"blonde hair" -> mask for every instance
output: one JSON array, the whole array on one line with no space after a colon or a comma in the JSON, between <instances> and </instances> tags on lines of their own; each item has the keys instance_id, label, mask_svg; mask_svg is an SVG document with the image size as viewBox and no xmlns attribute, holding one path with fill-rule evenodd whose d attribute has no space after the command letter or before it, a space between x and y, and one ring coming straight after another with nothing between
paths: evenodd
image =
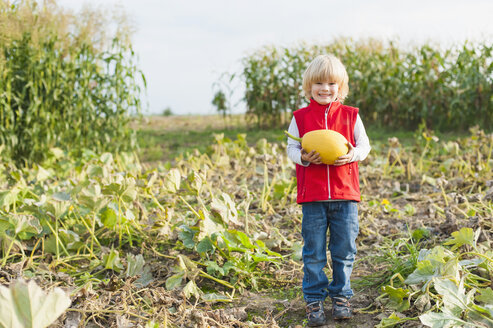
<instances>
[{"instance_id":1,"label":"blonde hair","mask_svg":"<svg viewBox=\"0 0 493 328\"><path fill-rule=\"evenodd\" d=\"M338 84L338 94L337 99L342 103L347 96L349 91L348 82L348 75L344 65L342 63L337 57L330 55L319 55L310 63L303 75L303 89L305 98L310 102L312 85L318 82L323 82L327 81Z\"/></svg>"}]
</instances>

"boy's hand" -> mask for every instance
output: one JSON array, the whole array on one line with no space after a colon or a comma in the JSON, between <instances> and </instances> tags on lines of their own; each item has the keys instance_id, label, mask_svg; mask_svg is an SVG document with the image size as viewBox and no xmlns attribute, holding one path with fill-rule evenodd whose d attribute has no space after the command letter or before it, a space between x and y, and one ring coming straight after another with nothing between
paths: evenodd
<instances>
[{"instance_id":1,"label":"boy's hand","mask_svg":"<svg viewBox=\"0 0 493 328\"><path fill-rule=\"evenodd\" d=\"M347 154L345 155L340 156L334 163L335 166L339 166L350 163L353 157L354 153L354 148L350 142L347 143L349 150Z\"/></svg>"},{"instance_id":2,"label":"boy's hand","mask_svg":"<svg viewBox=\"0 0 493 328\"><path fill-rule=\"evenodd\" d=\"M309 163L318 164L322 164L321 158L319 153L314 151L314 150L309 153L308 153L303 149L301 149L301 157L302 161L311 162Z\"/></svg>"}]
</instances>

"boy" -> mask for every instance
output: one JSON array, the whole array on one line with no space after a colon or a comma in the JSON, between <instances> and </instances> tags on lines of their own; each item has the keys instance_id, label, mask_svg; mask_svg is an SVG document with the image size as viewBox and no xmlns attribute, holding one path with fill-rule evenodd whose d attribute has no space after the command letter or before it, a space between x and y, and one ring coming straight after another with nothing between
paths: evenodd
<instances>
[{"instance_id":1,"label":"boy","mask_svg":"<svg viewBox=\"0 0 493 328\"><path fill-rule=\"evenodd\" d=\"M307 132L320 129L330 129L342 133L348 141L349 150L347 154L339 157L333 165L322 164L319 154L313 151L307 154L298 141L288 138L288 157L296 163L297 187L297 203L302 205L303 218L302 223L304 275L302 287L306 304L308 326L319 326L325 324L323 302L328 295L332 300L332 315L335 320L352 318L352 313L349 300L353 293L350 284L350 277L356 252L356 239L359 229L357 203L361 200L360 196L358 166L357 162L365 159L371 149L368 138L357 108L346 106L342 104L348 93L348 76L344 65L333 55L322 55L317 57L310 63L303 76L303 88L305 96L311 103L306 107L295 111L288 132L296 137L301 137ZM327 228L330 233L328 248L331 253L333 276L330 284L323 270L326 264Z\"/></svg>"}]
</instances>

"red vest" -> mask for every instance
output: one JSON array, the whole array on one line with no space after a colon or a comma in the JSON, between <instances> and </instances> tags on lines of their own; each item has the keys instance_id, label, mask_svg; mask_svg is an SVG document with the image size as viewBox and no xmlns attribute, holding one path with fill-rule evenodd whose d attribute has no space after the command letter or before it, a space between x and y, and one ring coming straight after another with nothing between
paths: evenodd
<instances>
[{"instance_id":1,"label":"red vest","mask_svg":"<svg viewBox=\"0 0 493 328\"><path fill-rule=\"evenodd\" d=\"M338 199L360 201L359 174L357 161L340 166L336 166L323 164L311 164L307 167L296 164L297 186L297 203ZM321 105L312 99L309 106L298 110L293 113L298 127L300 138L309 131L321 129L328 129L336 131L344 135L351 144L355 147L354 132L354 127L357 119L358 109L356 108L343 105L339 102L333 102L327 114L326 111L329 105Z\"/></svg>"}]
</instances>

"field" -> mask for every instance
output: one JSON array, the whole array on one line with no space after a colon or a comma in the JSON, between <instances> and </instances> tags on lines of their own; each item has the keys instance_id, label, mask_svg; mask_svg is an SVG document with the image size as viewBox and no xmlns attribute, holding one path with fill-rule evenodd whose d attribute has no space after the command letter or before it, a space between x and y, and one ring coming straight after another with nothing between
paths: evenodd
<instances>
[{"instance_id":1,"label":"field","mask_svg":"<svg viewBox=\"0 0 493 328\"><path fill-rule=\"evenodd\" d=\"M389 289L401 278L412 273L420 259L420 249L430 249L450 239L452 234L464 227L473 229L476 235L474 241L483 244L486 250L491 249L493 181L491 175L492 136L477 129L458 138L448 135L434 136L431 131L422 130L415 133L400 132L399 139L392 133L368 127L373 149L368 159L360 165L363 199L360 205L360 221L359 254L354 273L355 296L352 301L359 314L352 321L338 326L373 327L380 323L384 327L398 326L413 327L423 326L416 317L410 319L399 313L395 318L391 316L396 309L417 315L425 307L410 306L412 298L409 292L395 299ZM251 225L258 229L257 235L263 234L274 250L282 254L284 258L268 276L257 276L256 292L248 291L220 310L230 314L230 318L220 316L223 325L248 321L267 326L294 327L303 323L304 309L300 287L302 276L300 258L300 231L301 219L300 208L294 202L294 166L286 160L282 130L275 129L268 131L248 130L239 117L234 117L225 122L219 117L160 117L144 122L139 128L148 146L151 134L162 136L157 144L164 148L163 152L174 155L195 148L208 153L220 172L212 173L209 182L232 195L234 202L245 208L245 222L239 226L251 234ZM199 315L203 323L214 325L215 309ZM467 277L470 273L456 267L454 274ZM491 286L491 251L489 251L489 277ZM224 156L228 157L230 163L218 164ZM238 190L238 186L243 184L247 192ZM236 133L245 133L235 141ZM468 256L460 253L456 257ZM145 157L146 148L141 155Z\"/></svg>"},{"instance_id":2,"label":"field","mask_svg":"<svg viewBox=\"0 0 493 328\"><path fill-rule=\"evenodd\" d=\"M3 252L0 283L7 284L21 277L33 280L47 291L58 286L69 292L70 301L65 307L57 305L61 315L52 327L304 327L304 304L301 291L301 209L295 202L296 193L293 164L285 156L285 141L281 130L259 131L248 127L238 115L225 122L221 117L148 117L133 124L140 144L139 154L99 155L88 152L77 161L55 153L51 166L23 170L10 167L2 170L2 184L11 188L2 192L0 222ZM489 327L492 323L493 223L492 135L475 128L462 136L437 136L423 127L418 131L399 135L367 127L373 149L369 156L360 166L362 201L359 206L360 224L357 261L353 275L355 318L343 323L328 322L333 327L424 327L424 323L441 327L440 322L467 327ZM36 302L36 296L32 294L29 302Z\"/></svg>"},{"instance_id":3,"label":"field","mask_svg":"<svg viewBox=\"0 0 493 328\"><path fill-rule=\"evenodd\" d=\"M333 53L347 63L352 88L347 103L361 108L373 151L359 167L363 201L359 205L360 228L357 259L353 275L355 319L327 325L334 327L493 327L493 133L492 42L467 42L446 48L430 43L405 48L393 41L337 39L327 44L302 44L290 48L267 45L242 58L239 72L224 72L212 87L215 93L212 104L222 116L155 116L136 119L143 111L142 95L147 90L147 79L137 65L139 58L130 41L133 30L128 15L116 9L110 14L87 7L77 15L58 6L56 1L0 1L0 70L3 74L0 85L0 328L89 327L302 327L306 325L301 289L302 269L301 207L296 204L295 166L287 157L285 131L294 109L304 104L301 88L303 71L317 53ZM229 115L238 96L247 107L246 115ZM245 86L243 95L233 95L236 85ZM162 115L173 114L169 106ZM325 271L331 275L330 262Z\"/></svg>"}]
</instances>

